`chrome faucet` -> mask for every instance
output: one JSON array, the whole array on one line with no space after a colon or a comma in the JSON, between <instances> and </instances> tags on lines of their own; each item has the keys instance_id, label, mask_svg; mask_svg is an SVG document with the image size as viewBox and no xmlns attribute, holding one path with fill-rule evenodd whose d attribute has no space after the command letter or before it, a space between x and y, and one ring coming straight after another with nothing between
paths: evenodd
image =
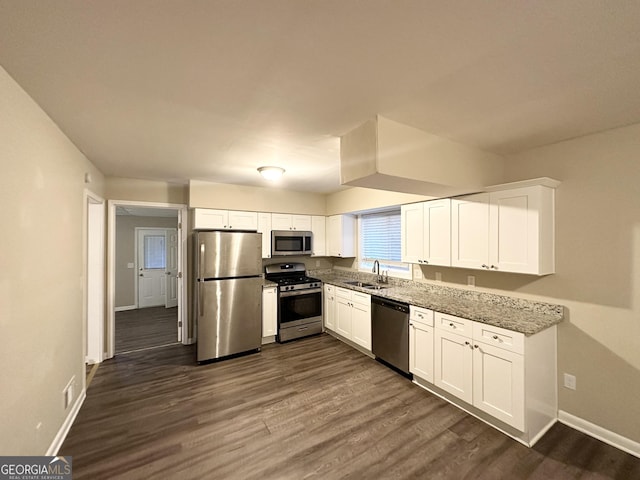
<instances>
[{"instance_id":1,"label":"chrome faucet","mask_svg":"<svg viewBox=\"0 0 640 480\"><path fill-rule=\"evenodd\" d=\"M378 260L375 260L373 264L372 272L377 274L376 281L379 282L381 281L380 270L380 265ZM376 272L376 268L377 266L377 270Z\"/></svg>"}]
</instances>

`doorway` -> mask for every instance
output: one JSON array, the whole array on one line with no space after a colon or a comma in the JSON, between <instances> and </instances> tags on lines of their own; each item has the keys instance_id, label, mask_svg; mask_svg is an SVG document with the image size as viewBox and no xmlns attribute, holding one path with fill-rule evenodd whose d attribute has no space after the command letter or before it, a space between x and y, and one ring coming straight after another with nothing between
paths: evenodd
<instances>
[{"instance_id":1,"label":"doorway","mask_svg":"<svg viewBox=\"0 0 640 480\"><path fill-rule=\"evenodd\" d=\"M183 280L186 274L186 233L183 227L186 216L186 205L139 202L109 201L108 220L109 227L108 244L108 357L125 352L150 349L177 343L191 343L185 334L186 320L186 286Z\"/></svg>"}]
</instances>

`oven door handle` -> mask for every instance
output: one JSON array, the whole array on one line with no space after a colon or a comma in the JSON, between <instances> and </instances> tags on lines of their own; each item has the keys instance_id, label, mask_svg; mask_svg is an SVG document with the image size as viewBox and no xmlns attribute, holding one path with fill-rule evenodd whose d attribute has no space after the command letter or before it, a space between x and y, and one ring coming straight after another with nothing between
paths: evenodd
<instances>
[{"instance_id":1,"label":"oven door handle","mask_svg":"<svg viewBox=\"0 0 640 480\"><path fill-rule=\"evenodd\" d=\"M305 295L313 294L322 293L322 288L317 288L319 289L312 289L300 290L292 291L280 292L280 297L287 297Z\"/></svg>"}]
</instances>

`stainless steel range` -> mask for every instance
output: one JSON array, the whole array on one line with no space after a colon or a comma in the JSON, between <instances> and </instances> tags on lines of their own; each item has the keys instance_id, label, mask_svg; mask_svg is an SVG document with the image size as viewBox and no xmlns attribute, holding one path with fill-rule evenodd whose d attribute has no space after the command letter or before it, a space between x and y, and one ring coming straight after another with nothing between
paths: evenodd
<instances>
[{"instance_id":1,"label":"stainless steel range","mask_svg":"<svg viewBox=\"0 0 640 480\"><path fill-rule=\"evenodd\" d=\"M278 331L277 340L281 343L298 338L321 333L322 329L322 281L307 276L304 263L282 263L265 266L266 279L276 282L278 286Z\"/></svg>"}]
</instances>

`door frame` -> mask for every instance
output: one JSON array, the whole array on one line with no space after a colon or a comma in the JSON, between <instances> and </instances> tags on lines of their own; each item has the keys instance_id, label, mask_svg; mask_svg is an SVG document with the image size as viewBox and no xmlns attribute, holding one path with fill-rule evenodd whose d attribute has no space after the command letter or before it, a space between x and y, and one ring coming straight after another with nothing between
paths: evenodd
<instances>
[{"instance_id":1,"label":"door frame","mask_svg":"<svg viewBox=\"0 0 640 480\"><path fill-rule=\"evenodd\" d=\"M84 193L84 214L85 224L84 253L85 283L83 310L83 332L84 346L83 357L85 362L98 363L103 361L105 353L104 336L105 302L105 222L106 218L105 201L102 197L85 188Z\"/></svg>"},{"instance_id":2,"label":"door frame","mask_svg":"<svg viewBox=\"0 0 640 480\"><path fill-rule=\"evenodd\" d=\"M107 229L107 335L106 358L112 358L115 354L115 252L116 216L116 207L121 206L178 210L178 232L180 244L178 251L178 267L180 274L178 285L178 320L182 326L182 344L192 344L194 340L188 337L187 292L188 267L187 262L187 205L167 203L118 200L108 200Z\"/></svg>"}]
</instances>

